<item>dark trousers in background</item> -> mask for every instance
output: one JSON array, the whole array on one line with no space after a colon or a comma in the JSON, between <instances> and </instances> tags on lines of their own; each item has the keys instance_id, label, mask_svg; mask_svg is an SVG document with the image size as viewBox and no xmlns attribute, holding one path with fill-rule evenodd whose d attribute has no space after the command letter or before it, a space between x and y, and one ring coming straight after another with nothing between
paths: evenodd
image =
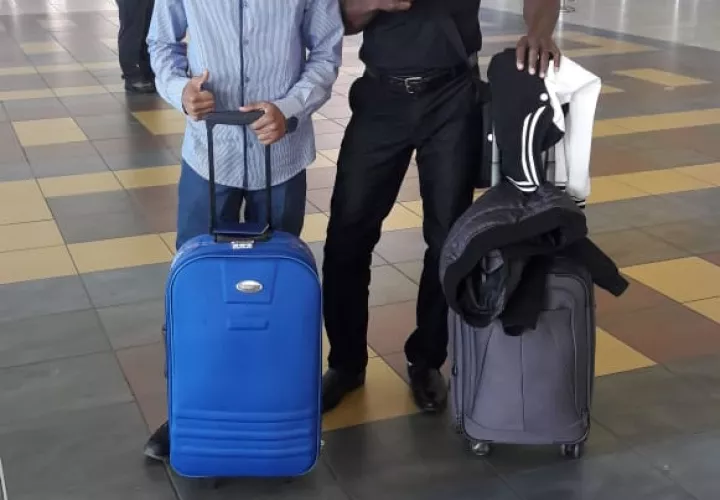
<instances>
[{"instance_id":1,"label":"dark trousers in background","mask_svg":"<svg viewBox=\"0 0 720 500\"><path fill-rule=\"evenodd\" d=\"M424 215L423 232L427 246L417 305L417 328L410 336L405 346L407 361L430 368L440 368L447 357L447 307L439 280L439 256L445 239L453 223L472 202L474 171L482 150L481 115L477 112L475 88L470 75L462 76L438 89L420 94L407 94L367 75L356 81L351 89L349 100L353 112L340 151L325 249L323 275L325 324L330 343L329 366L338 370L356 372L363 370L367 363L368 305L372 252L381 235L382 224L396 200L414 149L416 153Z\"/></svg>"},{"instance_id":2,"label":"dark trousers in background","mask_svg":"<svg viewBox=\"0 0 720 500\"><path fill-rule=\"evenodd\" d=\"M146 42L154 5L154 0L116 0L118 6L120 25L118 37L118 44L120 65L125 79L130 81L149 80L154 78L149 59L148 48Z\"/></svg>"}]
</instances>

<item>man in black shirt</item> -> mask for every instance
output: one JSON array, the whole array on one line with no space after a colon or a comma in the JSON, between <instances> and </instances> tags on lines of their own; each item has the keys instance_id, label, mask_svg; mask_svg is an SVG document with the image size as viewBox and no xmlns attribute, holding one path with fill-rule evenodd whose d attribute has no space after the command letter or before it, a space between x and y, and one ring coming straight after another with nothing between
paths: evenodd
<instances>
[{"instance_id":1,"label":"man in black shirt","mask_svg":"<svg viewBox=\"0 0 720 500\"><path fill-rule=\"evenodd\" d=\"M332 198L323 269L325 322L330 345L329 368L323 378L323 412L332 409L350 392L364 384L367 359L368 296L372 252L381 235L382 223L394 205L414 150L417 160L424 216L423 233L427 246L417 305L417 327L404 346L414 401L425 412L439 412L446 406L447 388L439 370L447 356L447 307L439 280L438 260L443 243L452 224L472 202L473 183L483 144L476 54L482 46L478 17L480 0L341 0L347 34L363 32L363 45L359 54L366 66L366 73L353 84L348 98L353 114L347 128L338 159L337 177ZM517 43L518 70L539 71L542 77L552 57L557 65L560 54L551 37L559 14L559 0L525 0L525 18L529 33Z\"/></svg>"}]
</instances>

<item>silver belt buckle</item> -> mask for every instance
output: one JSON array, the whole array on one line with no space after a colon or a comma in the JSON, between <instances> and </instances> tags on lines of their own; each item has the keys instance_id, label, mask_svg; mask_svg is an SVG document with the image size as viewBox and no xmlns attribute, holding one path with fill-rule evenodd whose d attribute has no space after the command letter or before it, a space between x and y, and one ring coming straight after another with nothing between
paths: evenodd
<instances>
[{"instance_id":1,"label":"silver belt buckle","mask_svg":"<svg viewBox=\"0 0 720 500\"><path fill-rule=\"evenodd\" d=\"M417 92L413 89L412 85L416 83L424 81L422 77L407 77L403 80L405 88L405 89L408 94L414 94Z\"/></svg>"}]
</instances>

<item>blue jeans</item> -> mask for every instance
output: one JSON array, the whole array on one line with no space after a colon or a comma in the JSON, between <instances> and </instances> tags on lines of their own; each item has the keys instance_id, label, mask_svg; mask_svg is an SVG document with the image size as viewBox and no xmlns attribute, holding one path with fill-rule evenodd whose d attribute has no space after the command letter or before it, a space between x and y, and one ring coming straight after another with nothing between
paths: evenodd
<instances>
[{"instance_id":1,"label":"blue jeans","mask_svg":"<svg viewBox=\"0 0 720 500\"><path fill-rule=\"evenodd\" d=\"M209 227L209 190L208 181L199 176L184 160L181 166L181 173L178 190L177 234L176 245L178 249L191 238L208 233ZM271 217L273 228L299 236L302 230L304 220L306 197L306 172L303 171L290 180L272 188L272 198ZM266 190L252 191L226 186L216 185L216 205L218 222L223 223L238 222L243 201L245 202L244 221L263 223L267 221L266 206Z\"/></svg>"}]
</instances>

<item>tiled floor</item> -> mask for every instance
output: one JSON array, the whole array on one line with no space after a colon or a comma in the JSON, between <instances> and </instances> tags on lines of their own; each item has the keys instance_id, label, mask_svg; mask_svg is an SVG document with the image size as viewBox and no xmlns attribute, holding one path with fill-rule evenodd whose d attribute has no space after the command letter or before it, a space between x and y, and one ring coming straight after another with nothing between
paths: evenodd
<instances>
[{"instance_id":1,"label":"tiled floor","mask_svg":"<svg viewBox=\"0 0 720 500\"><path fill-rule=\"evenodd\" d=\"M720 482L720 224L720 55L710 50L628 35L637 21L643 34L651 23L673 24L655 12L644 24L637 19L646 1L622 2L629 18L614 17L596 1L578 2L576 18L567 15L560 33L565 53L602 77L605 85L598 112L593 153L593 192L587 212L595 241L614 257L633 285L619 301L599 292L597 368L593 426L587 458L575 463L561 462L554 450L500 447L489 460L474 459L444 419L419 416L409 399L401 345L414 323L414 303L424 247L420 230L422 212L415 169L411 169L375 253L372 284L368 385L325 419L326 441L322 462L310 476L296 481L238 481L215 490L176 478L161 468L145 465L139 453L148 431L165 418L161 330L164 280L174 247L176 188L183 118L156 97L126 97L121 88L113 40L117 28L115 3L110 0L0 1L0 448L11 500L158 499L433 499L534 500L717 499ZM304 235L320 261L338 149L349 114L347 95L350 84L362 71L355 39L347 39L344 66L331 100L315 117L319 155L308 176L307 220ZM482 14L486 43L482 61L517 39L523 28L511 2L494 1ZM718 21L711 15L697 30L708 34ZM568 24L574 19L619 33ZM714 13L709 2L685 2Z\"/></svg>"}]
</instances>

